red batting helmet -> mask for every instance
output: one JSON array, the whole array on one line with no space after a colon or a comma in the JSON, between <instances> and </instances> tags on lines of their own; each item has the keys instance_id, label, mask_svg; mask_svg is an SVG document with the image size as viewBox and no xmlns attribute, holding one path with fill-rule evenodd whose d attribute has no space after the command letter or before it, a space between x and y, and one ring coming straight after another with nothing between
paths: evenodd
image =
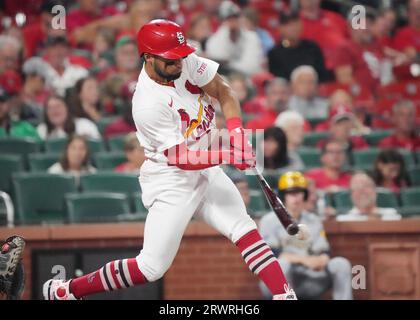
<instances>
[{"instance_id":1,"label":"red batting helmet","mask_svg":"<svg viewBox=\"0 0 420 320\"><path fill-rule=\"evenodd\" d=\"M138 32L137 37L138 48L140 55L148 53L168 59L179 59L187 56L195 51L195 48L187 44L185 35L180 26L174 22L162 19L157 19L151 21L143 26Z\"/></svg>"}]
</instances>

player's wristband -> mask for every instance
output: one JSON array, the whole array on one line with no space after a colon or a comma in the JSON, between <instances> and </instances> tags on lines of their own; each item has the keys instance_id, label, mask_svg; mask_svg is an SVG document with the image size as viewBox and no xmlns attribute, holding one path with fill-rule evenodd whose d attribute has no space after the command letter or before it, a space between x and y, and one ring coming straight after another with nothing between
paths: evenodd
<instances>
[{"instance_id":1,"label":"player's wristband","mask_svg":"<svg viewBox=\"0 0 420 320\"><path fill-rule=\"evenodd\" d=\"M229 132L230 132L236 129L237 128L241 128L243 127L241 118L239 117L234 117L232 118L226 119L226 125Z\"/></svg>"}]
</instances>

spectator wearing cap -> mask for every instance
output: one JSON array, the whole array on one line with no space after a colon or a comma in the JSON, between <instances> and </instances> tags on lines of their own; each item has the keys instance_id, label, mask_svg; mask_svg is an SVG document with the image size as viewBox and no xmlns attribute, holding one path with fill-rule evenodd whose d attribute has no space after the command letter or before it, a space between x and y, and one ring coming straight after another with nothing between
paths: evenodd
<instances>
[{"instance_id":1,"label":"spectator wearing cap","mask_svg":"<svg viewBox=\"0 0 420 320\"><path fill-rule=\"evenodd\" d=\"M43 140L61 138L65 138L75 134L92 139L100 139L100 134L95 124L90 120L83 118L74 118L73 114L70 111L68 106L63 98L57 95L50 95L45 103L44 110L44 116L45 122L38 125L37 130L39 135Z\"/></svg>"},{"instance_id":2,"label":"spectator wearing cap","mask_svg":"<svg viewBox=\"0 0 420 320\"><path fill-rule=\"evenodd\" d=\"M47 81L47 63L39 57L34 57L27 60L23 65L22 69L24 77L23 89L20 91L18 105L20 116L21 119L27 121L36 126L42 122L43 118L43 104L47 91L45 85Z\"/></svg>"},{"instance_id":3,"label":"spectator wearing cap","mask_svg":"<svg viewBox=\"0 0 420 320\"><path fill-rule=\"evenodd\" d=\"M393 107L392 112L393 130L393 134L381 140L379 143L379 148L399 148L411 151L420 151L420 137L418 127L416 124L416 108L412 101L407 100L403 100L396 103Z\"/></svg>"},{"instance_id":4,"label":"spectator wearing cap","mask_svg":"<svg viewBox=\"0 0 420 320\"><path fill-rule=\"evenodd\" d=\"M15 37L8 35L0 35L0 77L5 72L9 70L17 71L19 68L21 48L21 45Z\"/></svg>"},{"instance_id":5,"label":"spectator wearing cap","mask_svg":"<svg viewBox=\"0 0 420 320\"><path fill-rule=\"evenodd\" d=\"M10 97L8 93L0 86L0 137L7 137L32 138L36 140L40 140L37 132L35 128L29 123L25 121L20 120L16 120L11 117L11 106Z\"/></svg>"},{"instance_id":6,"label":"spectator wearing cap","mask_svg":"<svg viewBox=\"0 0 420 320\"><path fill-rule=\"evenodd\" d=\"M100 91L98 82L95 77L89 75L89 77L80 79L76 83L72 93L69 98L69 104L72 110L73 115L78 118L85 118L95 122L99 121L102 118L100 102Z\"/></svg>"},{"instance_id":7,"label":"spectator wearing cap","mask_svg":"<svg viewBox=\"0 0 420 320\"><path fill-rule=\"evenodd\" d=\"M338 89L331 94L329 98L329 105L333 107L334 106L345 106L350 110L353 115L353 121L352 134L357 135L362 135L370 133L371 129L365 124L370 122L370 117L365 108L355 108L352 97L348 92L342 89ZM328 119L324 121L317 124L314 131L328 131L330 127L330 120Z\"/></svg>"},{"instance_id":8,"label":"spectator wearing cap","mask_svg":"<svg viewBox=\"0 0 420 320\"><path fill-rule=\"evenodd\" d=\"M256 32L248 30L241 26L240 20L241 10L235 3L226 0L220 5L219 12L219 17L222 22L217 31L208 39L206 47L206 55L211 59L218 61L221 65L222 72L227 73L233 71L242 72L247 75L252 75L261 71L264 61L264 55L262 45Z\"/></svg>"},{"instance_id":9,"label":"spectator wearing cap","mask_svg":"<svg viewBox=\"0 0 420 320\"><path fill-rule=\"evenodd\" d=\"M305 118L327 118L329 109L327 100L317 96L318 86L318 75L316 71L312 66L302 65L293 70L291 75L292 95L288 104L289 109L298 112Z\"/></svg>"},{"instance_id":10,"label":"spectator wearing cap","mask_svg":"<svg viewBox=\"0 0 420 320\"><path fill-rule=\"evenodd\" d=\"M353 175L350 182L351 199L354 207L346 214L338 215L336 219L339 221L356 221L379 220L400 220L401 216L397 212L395 208L379 208L376 203L377 199L377 191L375 183L372 178L363 172L358 172Z\"/></svg>"},{"instance_id":11,"label":"spectator wearing cap","mask_svg":"<svg viewBox=\"0 0 420 320\"><path fill-rule=\"evenodd\" d=\"M46 54L44 57L48 64L47 69L47 74L48 84L58 95L65 96L66 90L74 86L76 82L80 79L88 76L88 72L85 68L70 63L69 59L70 55L70 47L65 37L59 36L55 36L48 39L47 44Z\"/></svg>"},{"instance_id":12,"label":"spectator wearing cap","mask_svg":"<svg viewBox=\"0 0 420 320\"><path fill-rule=\"evenodd\" d=\"M247 122L246 127L248 129L264 129L272 127L279 113L287 109L287 105L289 98L290 91L288 83L285 79L279 78L275 78L267 82L265 89L265 96L258 96L243 106L245 110L252 110L256 116Z\"/></svg>"},{"instance_id":13,"label":"spectator wearing cap","mask_svg":"<svg viewBox=\"0 0 420 320\"><path fill-rule=\"evenodd\" d=\"M144 152L144 148L140 144L135 133L133 132L125 136L124 143L124 151L128 161L118 165L113 171L120 172L129 172L138 174L141 166L146 159Z\"/></svg>"},{"instance_id":14,"label":"spectator wearing cap","mask_svg":"<svg viewBox=\"0 0 420 320\"><path fill-rule=\"evenodd\" d=\"M302 20L303 28L302 38L316 42L321 49L325 60L326 68L331 71L333 67L332 57L335 49L343 43L348 37L348 27L344 18L337 13L327 10L321 9L321 0L299 0L300 6L300 16Z\"/></svg>"},{"instance_id":15,"label":"spectator wearing cap","mask_svg":"<svg viewBox=\"0 0 420 320\"><path fill-rule=\"evenodd\" d=\"M336 105L331 107L329 118L329 138L340 142L346 150L347 156L352 164L352 152L355 150L360 150L365 149L369 147L366 141L362 137L358 136L352 135L355 119L351 109L345 105ZM326 140L319 141L317 146L321 148L326 141Z\"/></svg>"},{"instance_id":16,"label":"spectator wearing cap","mask_svg":"<svg viewBox=\"0 0 420 320\"><path fill-rule=\"evenodd\" d=\"M366 24L366 28L349 28L351 38L345 41L333 51L333 67L336 80L338 83L347 85L358 84L373 91L380 84L385 85L389 83L393 80L391 61L385 57L383 48L379 42L373 37L372 26L375 19L375 15L368 12L364 21ZM350 27L353 19L353 14L350 14L348 20Z\"/></svg>"},{"instance_id":17,"label":"spectator wearing cap","mask_svg":"<svg viewBox=\"0 0 420 320\"><path fill-rule=\"evenodd\" d=\"M266 54L274 47L275 43L273 38L268 31L264 29L259 27L259 15L258 11L254 8L250 7L247 7L243 9L241 18L244 25L246 29L256 32L260 40L263 47L264 54Z\"/></svg>"},{"instance_id":18,"label":"spectator wearing cap","mask_svg":"<svg viewBox=\"0 0 420 320\"><path fill-rule=\"evenodd\" d=\"M351 176L351 174L343 170L346 160L345 148L340 141L329 140L322 145L321 156L322 167L309 170L305 175L309 178L315 181L317 189L323 190L325 192L336 192L349 187Z\"/></svg>"},{"instance_id":19,"label":"spectator wearing cap","mask_svg":"<svg viewBox=\"0 0 420 320\"><path fill-rule=\"evenodd\" d=\"M122 115L120 116L108 125L105 128L104 134L106 138L118 135L128 134L137 130L132 116L132 107L131 100L133 93L135 89L135 83L131 83L124 86L122 92L123 92Z\"/></svg>"},{"instance_id":20,"label":"spectator wearing cap","mask_svg":"<svg viewBox=\"0 0 420 320\"><path fill-rule=\"evenodd\" d=\"M324 58L321 50L317 44L310 40L301 39L302 29L302 23L298 13L294 12L289 13L280 13L280 28L281 38L278 44L268 52L268 63L270 72L277 76L290 80L291 74L294 69L301 65L311 65L317 72L321 82L331 79L332 74L325 68Z\"/></svg>"}]
</instances>

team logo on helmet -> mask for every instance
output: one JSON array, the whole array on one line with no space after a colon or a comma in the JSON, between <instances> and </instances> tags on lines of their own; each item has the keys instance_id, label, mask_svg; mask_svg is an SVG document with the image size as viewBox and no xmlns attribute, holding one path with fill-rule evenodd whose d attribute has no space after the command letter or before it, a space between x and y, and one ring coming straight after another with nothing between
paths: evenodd
<instances>
[{"instance_id":1,"label":"team logo on helmet","mask_svg":"<svg viewBox=\"0 0 420 320\"><path fill-rule=\"evenodd\" d=\"M185 42L185 38L182 32L177 32L176 35L177 33L177 38L180 44L183 44Z\"/></svg>"}]
</instances>

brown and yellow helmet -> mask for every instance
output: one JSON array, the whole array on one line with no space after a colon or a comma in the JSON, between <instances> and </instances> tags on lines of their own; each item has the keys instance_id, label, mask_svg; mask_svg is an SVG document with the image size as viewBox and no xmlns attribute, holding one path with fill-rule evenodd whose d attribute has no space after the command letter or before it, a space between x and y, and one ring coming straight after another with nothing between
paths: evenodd
<instances>
[{"instance_id":1,"label":"brown and yellow helmet","mask_svg":"<svg viewBox=\"0 0 420 320\"><path fill-rule=\"evenodd\" d=\"M308 181L305 177L301 172L294 171L290 171L285 173L281 175L278 181L278 189L280 197L284 199L284 194L288 192L292 192L301 191L305 193L305 201L308 196Z\"/></svg>"}]
</instances>

